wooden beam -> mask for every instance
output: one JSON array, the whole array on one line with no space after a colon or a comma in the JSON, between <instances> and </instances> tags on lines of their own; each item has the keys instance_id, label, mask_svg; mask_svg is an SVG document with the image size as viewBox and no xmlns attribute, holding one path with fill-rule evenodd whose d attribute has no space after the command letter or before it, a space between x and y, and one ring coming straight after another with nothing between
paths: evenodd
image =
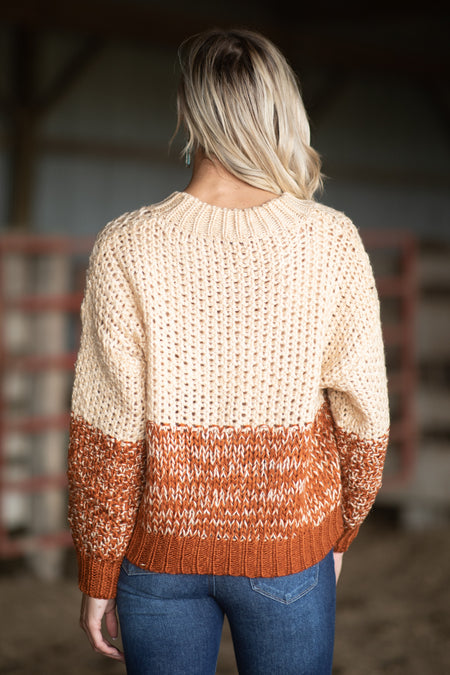
<instances>
[{"instance_id":1,"label":"wooden beam","mask_svg":"<svg viewBox=\"0 0 450 675\"><path fill-rule=\"evenodd\" d=\"M34 32L21 26L15 29L12 41L11 60L11 75L12 89L10 97L2 102L6 113L10 139L8 145L10 170L9 175L9 200L7 217L10 228L29 229L31 222L34 181L34 170L37 147L36 140L38 117L43 114L66 93L75 80L88 66L99 52L102 43L97 39L88 38L77 52L65 65L50 88L38 98L36 93L34 66L36 62L36 46L37 36Z\"/></svg>"},{"instance_id":2,"label":"wooden beam","mask_svg":"<svg viewBox=\"0 0 450 675\"><path fill-rule=\"evenodd\" d=\"M12 84L13 88L9 113L9 121L11 141L9 147L10 179L8 214L9 225L15 228L27 229L30 225L31 213L34 158L35 120L32 112L35 91L34 86L35 38L33 34L26 29L20 28L15 31L12 47Z\"/></svg>"},{"instance_id":3,"label":"wooden beam","mask_svg":"<svg viewBox=\"0 0 450 675\"><path fill-rule=\"evenodd\" d=\"M168 147L141 144L60 138L42 138L35 141L36 152L49 155L61 155L103 160L117 160L159 164L164 163L174 166L181 166L178 150L175 146L169 151ZM421 170L413 167L391 170L387 167L376 167L351 165L325 160L323 170L332 182L342 180L380 185L404 186L409 187L447 189L450 182L450 175L439 171ZM0 135L0 148L9 146L7 137Z\"/></svg>"},{"instance_id":4,"label":"wooden beam","mask_svg":"<svg viewBox=\"0 0 450 675\"><path fill-rule=\"evenodd\" d=\"M42 154L53 155L61 155L102 160L110 159L157 164L163 163L175 166L181 166L181 162L178 152L178 148L173 147L169 153L168 147L128 143L96 141L92 140L84 141L60 138L43 138L36 142L36 150ZM342 180L380 185L415 187L420 188L427 187L441 189L447 189L450 179L450 174L436 171L422 170L412 167L399 170L391 170L387 167L374 167L344 164L325 161L323 169L332 182ZM0 136L0 148L2 140Z\"/></svg>"},{"instance_id":5,"label":"wooden beam","mask_svg":"<svg viewBox=\"0 0 450 675\"><path fill-rule=\"evenodd\" d=\"M176 33L185 34L195 24L194 33L201 29L200 24L227 26L240 24L241 13L239 0L227 2L227 18L210 18L193 4L187 13L172 7L167 10L157 6L131 0L112 2L108 0L68 0L64 2L57 0L2 0L0 7L0 21L25 25L38 30L50 29L137 38L146 35L149 28L151 35L156 34L156 28L164 26L170 30L159 37L165 39ZM273 6L273 0L254 1L255 12L251 22L253 27L259 26L261 21L269 28L273 27L280 31L298 35L305 24L327 25L344 22L362 26L369 24L416 20L422 22L430 18L444 21L447 16L445 4L441 2L429 2L416 6L410 1L388 0L361 8L361 4L355 0L337 4L332 0L327 2L303 4L300 9L288 4L281 11ZM265 9L258 17L257 9Z\"/></svg>"},{"instance_id":6,"label":"wooden beam","mask_svg":"<svg viewBox=\"0 0 450 675\"><path fill-rule=\"evenodd\" d=\"M272 19L268 11L254 16L249 27L264 33L273 40L289 55L294 66L321 66L397 73L402 72L417 74L448 74L450 70L450 54L440 47L440 36L445 40L445 31L441 29L445 21L445 5L440 11L430 3L415 10L411 5L405 8L399 2L375 8L370 15L370 7L360 14L352 4L335 6L331 1L326 7L306 6L301 8L301 21L289 21L289 11ZM227 28L242 24L237 4L235 14L230 13L226 19L217 19L206 14L196 15L195 8L189 12L158 7L134 1L114 2L103 0L82 0L63 2L56 0L3 0L0 4L0 21L14 25L21 25L37 31L55 30L107 39L132 40L174 49L188 36L216 25ZM363 41L367 24L384 27L413 19L420 25L420 19L427 20L436 32L436 41L428 40L427 49L405 48L405 40L395 42L394 48L381 39ZM337 22L340 26L344 20L354 27L352 39L345 39L340 30L325 30Z\"/></svg>"},{"instance_id":7,"label":"wooden beam","mask_svg":"<svg viewBox=\"0 0 450 675\"><path fill-rule=\"evenodd\" d=\"M93 159L121 160L137 161L147 163L157 163L181 164L179 157L178 148L174 146L169 152L168 138L167 147L161 146L147 145L140 143L98 141L91 139L87 140L56 138L41 138L38 143L37 148L40 153L55 155L81 156Z\"/></svg>"},{"instance_id":8,"label":"wooden beam","mask_svg":"<svg viewBox=\"0 0 450 675\"><path fill-rule=\"evenodd\" d=\"M207 16L197 17L194 12L184 13L172 10L167 10L137 2L114 2L103 0L80 0L76 2L61 2L57 0L4 0L0 5L0 21L26 26L33 30L54 30L80 34L100 36L106 38L131 39L173 47L190 34L198 32L211 26L211 19Z\"/></svg>"},{"instance_id":9,"label":"wooden beam","mask_svg":"<svg viewBox=\"0 0 450 675\"><path fill-rule=\"evenodd\" d=\"M378 167L347 165L338 162L324 161L323 170L326 176L329 176L332 182L343 180L351 182L354 184L361 183L367 183L373 187L384 185L396 187L403 186L411 188L432 188L447 190L450 183L450 174L445 172L417 169L413 167L408 168L390 169L386 166Z\"/></svg>"},{"instance_id":10,"label":"wooden beam","mask_svg":"<svg viewBox=\"0 0 450 675\"><path fill-rule=\"evenodd\" d=\"M54 81L35 103L35 110L37 114L43 115L65 95L70 89L74 83L87 69L98 55L103 47L103 41L91 37L86 39L81 46L62 68L60 72L56 77Z\"/></svg>"},{"instance_id":11,"label":"wooden beam","mask_svg":"<svg viewBox=\"0 0 450 675\"><path fill-rule=\"evenodd\" d=\"M294 44L290 39L286 39L286 49L294 55L294 65L300 68L321 67L332 70L343 70L350 74L355 73L380 72L395 76L404 75L416 77L429 76L435 76L450 77L450 51L443 55L439 52L433 53L432 50L425 54L419 50L407 50L401 42L395 47L364 40L364 37L354 37L346 42L337 32L333 38L327 34L323 36L320 29L310 31L294 38Z\"/></svg>"}]
</instances>

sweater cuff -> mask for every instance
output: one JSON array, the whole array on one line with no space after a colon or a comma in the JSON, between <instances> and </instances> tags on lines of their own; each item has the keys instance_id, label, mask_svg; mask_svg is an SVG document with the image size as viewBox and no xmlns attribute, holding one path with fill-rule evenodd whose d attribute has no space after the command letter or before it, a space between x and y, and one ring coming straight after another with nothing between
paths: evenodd
<instances>
[{"instance_id":1,"label":"sweater cuff","mask_svg":"<svg viewBox=\"0 0 450 675\"><path fill-rule=\"evenodd\" d=\"M342 552L342 553L347 551L350 545L357 535L359 530L359 526L351 529L345 529L340 537L335 544L333 548L334 552L338 553Z\"/></svg>"},{"instance_id":2,"label":"sweater cuff","mask_svg":"<svg viewBox=\"0 0 450 675\"><path fill-rule=\"evenodd\" d=\"M80 590L87 595L99 599L108 599L115 598L116 594L116 589L121 567L122 560L104 560L78 553L78 580Z\"/></svg>"}]
</instances>

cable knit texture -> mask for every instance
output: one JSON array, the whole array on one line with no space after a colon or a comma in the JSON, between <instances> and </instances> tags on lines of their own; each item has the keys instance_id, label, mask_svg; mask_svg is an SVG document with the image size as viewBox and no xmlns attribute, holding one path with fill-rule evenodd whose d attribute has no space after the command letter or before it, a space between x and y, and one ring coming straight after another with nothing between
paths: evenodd
<instances>
[{"instance_id":1,"label":"cable knit texture","mask_svg":"<svg viewBox=\"0 0 450 675\"><path fill-rule=\"evenodd\" d=\"M331 550L346 551L371 507L380 486L389 426L387 389L378 300L370 263L354 224L342 213L312 201L301 201L287 192L261 206L245 209L227 209L209 205L186 193L175 192L162 202L125 215L107 225L98 237L90 261L82 313L83 329L73 392L69 455L69 519L78 556L80 589L94 597L114 597L123 556L142 568L158 572L222 574L271 577L295 573L317 562Z\"/></svg>"}]
</instances>

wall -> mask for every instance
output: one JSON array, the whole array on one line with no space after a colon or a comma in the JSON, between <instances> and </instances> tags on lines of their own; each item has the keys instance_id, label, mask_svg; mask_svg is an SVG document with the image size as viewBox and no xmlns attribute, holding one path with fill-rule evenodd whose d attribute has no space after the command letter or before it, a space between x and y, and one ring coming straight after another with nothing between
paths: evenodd
<instances>
[{"instance_id":1,"label":"wall","mask_svg":"<svg viewBox=\"0 0 450 675\"><path fill-rule=\"evenodd\" d=\"M106 45L92 64L40 123L39 136L41 144L36 167L31 227L38 232L95 233L109 220L123 212L162 198L174 189L183 189L190 175L177 156L178 144L168 154L168 144L175 125L176 54L174 49L163 49L150 45L112 42ZM324 159L324 170L329 175L324 195L316 195L319 200L344 211L362 228L407 228L422 237L450 241L450 195L447 189L450 161L445 124L439 109L416 78L356 72L343 79L341 88L317 120L312 118L313 143ZM41 39L37 72L41 89L48 84L77 45L77 39L48 34ZM4 146L0 156L0 222L5 223L6 213L7 169ZM300 74L306 94L315 74L311 68ZM3 38L3 55L5 59L5 42ZM108 153L108 145L116 148Z\"/></svg>"}]
</instances>

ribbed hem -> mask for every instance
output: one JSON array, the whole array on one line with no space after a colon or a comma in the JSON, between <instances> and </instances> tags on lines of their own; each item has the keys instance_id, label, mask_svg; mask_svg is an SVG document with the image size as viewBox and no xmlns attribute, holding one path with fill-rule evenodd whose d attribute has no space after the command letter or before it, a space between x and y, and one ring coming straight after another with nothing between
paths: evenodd
<instances>
[{"instance_id":1,"label":"ribbed hem","mask_svg":"<svg viewBox=\"0 0 450 675\"><path fill-rule=\"evenodd\" d=\"M97 598L109 599L116 597L116 588L121 566L122 560L114 561L109 561L83 555L82 553L78 553L78 573L79 587L82 592L92 597Z\"/></svg>"},{"instance_id":2,"label":"ribbed hem","mask_svg":"<svg viewBox=\"0 0 450 675\"><path fill-rule=\"evenodd\" d=\"M350 529L344 531L341 536L333 547L335 552L346 552L352 542L356 537L360 528L358 527Z\"/></svg>"},{"instance_id":3,"label":"ribbed hem","mask_svg":"<svg viewBox=\"0 0 450 675\"><path fill-rule=\"evenodd\" d=\"M257 577L274 577L287 575L301 571L323 559L343 534L343 524L341 510L337 509L318 527L303 530L294 537L286 540L250 541L238 541L207 539L192 537L180 537L158 534L147 533L138 525L135 530L125 556L135 565L155 572L175 574L206 574Z\"/></svg>"}]
</instances>

